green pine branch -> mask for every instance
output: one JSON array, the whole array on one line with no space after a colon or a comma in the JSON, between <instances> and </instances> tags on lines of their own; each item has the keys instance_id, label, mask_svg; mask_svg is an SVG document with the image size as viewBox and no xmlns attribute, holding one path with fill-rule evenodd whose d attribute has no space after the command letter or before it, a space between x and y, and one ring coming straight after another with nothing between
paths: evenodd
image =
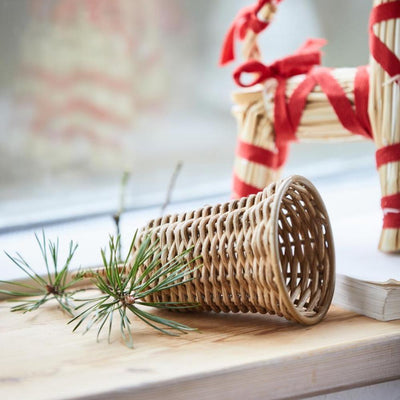
<instances>
[{"instance_id":1,"label":"green pine branch","mask_svg":"<svg viewBox=\"0 0 400 400\"><path fill-rule=\"evenodd\" d=\"M115 238L111 237L109 242L108 255L104 249L101 253L104 266L103 270L92 273L95 286L101 291L101 295L88 299L82 299L82 304L76 308L83 310L69 322L75 324L74 331L85 323L86 327L84 333L90 330L93 326L97 326L97 341L103 329L107 329L109 343L115 315L119 315L121 335L128 347L133 348L133 339L131 327L133 315L153 328L165 334L174 336L196 330L186 325L155 315L143 310L142 306L166 309L175 309L197 307L198 303L164 302L149 302L145 300L146 297L193 280L193 273L198 267L194 266L194 260L187 262L185 258L191 249L185 251L165 264L162 263L162 254L167 249L161 249L159 243L152 243L149 236L145 237L132 260L132 252L137 236L136 231L125 260L121 264L119 255L120 237Z\"/></svg>"},{"instance_id":2,"label":"green pine branch","mask_svg":"<svg viewBox=\"0 0 400 400\"><path fill-rule=\"evenodd\" d=\"M15 290L0 290L0 293L15 297L27 297L32 298L21 302L16 299L11 300L20 302L11 308L11 312L28 312L35 311L50 300L56 300L63 311L72 316L74 308L72 301L72 297L76 291L71 291L70 288L82 279L82 275L78 272L72 280L67 281L70 263L77 249L78 245L71 241L69 245L68 255L64 262L60 266L59 253L59 239L55 243L47 239L43 230L41 239L36 233L35 235L37 243L40 249L47 273L45 277L40 276L18 251L14 257L5 251L6 256L28 277L28 283L1 281L0 282L15 288Z\"/></svg>"}]
</instances>

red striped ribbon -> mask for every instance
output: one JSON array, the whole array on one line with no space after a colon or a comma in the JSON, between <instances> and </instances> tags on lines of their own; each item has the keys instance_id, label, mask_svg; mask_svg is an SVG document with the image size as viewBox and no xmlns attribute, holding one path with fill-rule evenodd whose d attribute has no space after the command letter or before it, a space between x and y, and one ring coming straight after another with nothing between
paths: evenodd
<instances>
[{"instance_id":1,"label":"red striped ribbon","mask_svg":"<svg viewBox=\"0 0 400 400\"><path fill-rule=\"evenodd\" d=\"M221 52L219 64L221 66L225 65L235 59L235 39L244 40L247 33L250 30L257 34L264 30L269 26L269 22L258 19L258 14L265 5L269 3L278 3L282 0L258 0L255 5L243 8L237 15L231 25L225 37Z\"/></svg>"},{"instance_id":2,"label":"red striped ribbon","mask_svg":"<svg viewBox=\"0 0 400 400\"><path fill-rule=\"evenodd\" d=\"M286 160L288 153L288 146L284 146L274 151L269 150L243 141L239 139L236 153L238 157L242 158L251 162L256 163L275 170L281 168L284 164Z\"/></svg>"},{"instance_id":3,"label":"red striped ribbon","mask_svg":"<svg viewBox=\"0 0 400 400\"><path fill-rule=\"evenodd\" d=\"M308 96L315 86L319 85L327 97L342 125L352 133L361 135L367 138L372 138L371 129L367 110L369 85L368 80L368 73L366 67L361 67L357 68L354 85L358 87L355 90L355 106L354 108L341 86L332 75L330 69L319 67L311 70L303 81L295 90L289 100L286 99L286 79L280 79L278 85L275 96L275 111L274 118L277 144L296 140L296 134Z\"/></svg>"},{"instance_id":4,"label":"red striped ribbon","mask_svg":"<svg viewBox=\"0 0 400 400\"><path fill-rule=\"evenodd\" d=\"M373 31L373 25L393 19L400 18L400 1L392 1L394 2L383 3L374 7L371 13L369 22L370 44L370 51L373 57L376 61L387 73L390 77L395 78L400 75L400 60ZM395 194L383 197L381 201L381 205L384 212L383 227L386 228L400 229L400 193ZM376 158L377 168L390 163L400 161L400 143L384 146L376 151Z\"/></svg>"},{"instance_id":5,"label":"red striped ribbon","mask_svg":"<svg viewBox=\"0 0 400 400\"><path fill-rule=\"evenodd\" d=\"M382 198L381 203L382 209L384 210L384 214L383 227L386 228L393 228L395 229L400 227L400 192L392 195L386 196Z\"/></svg>"},{"instance_id":6,"label":"red striped ribbon","mask_svg":"<svg viewBox=\"0 0 400 400\"><path fill-rule=\"evenodd\" d=\"M267 66L257 61L250 61L244 64L235 71L234 76L235 81L241 86L252 86L271 78L277 78L278 84L275 94L275 106L274 117L277 151L273 152L245 142L239 141L237 152L238 156L255 163L260 164L272 169L280 168L286 160L289 141L296 141L296 134L306 102L307 97L317 84L321 86L342 125L352 133L361 135L367 138L372 138L371 127L368 114L368 105L369 83L368 71L366 66L357 68L354 85L355 102L354 107L348 99L344 91L327 68L312 68L313 64L320 64L315 59L315 53L311 57L311 63L309 54L301 56L297 53ZM373 25L391 19L400 18L400 1L396 1L379 5L372 10L370 21L370 45L371 53L374 58L391 77L400 76L400 59L373 33ZM382 197L382 207L385 211L384 220L384 228L400 228L400 194ZM377 167L393 162L400 161L400 143L383 147L376 152ZM244 182L235 175L234 180L234 192L240 196L247 196L261 189ZM306 77L287 101L286 97L286 79L291 76L302 73L307 73ZM241 78L243 73L256 73L256 78L249 84L243 84Z\"/></svg>"},{"instance_id":7,"label":"red striped ribbon","mask_svg":"<svg viewBox=\"0 0 400 400\"><path fill-rule=\"evenodd\" d=\"M373 25L392 19L400 18L400 1L392 1L394 2L389 2L378 5L372 9L369 22L370 44L370 51L372 56L392 78L400 75L400 60L373 31Z\"/></svg>"},{"instance_id":8,"label":"red striped ribbon","mask_svg":"<svg viewBox=\"0 0 400 400\"><path fill-rule=\"evenodd\" d=\"M376 160L377 168L381 167L381 166L389 163L394 162L400 161L400 143L396 143L398 144L389 145L381 148L376 151Z\"/></svg>"},{"instance_id":9,"label":"red striped ribbon","mask_svg":"<svg viewBox=\"0 0 400 400\"><path fill-rule=\"evenodd\" d=\"M233 191L235 198L246 197L250 196L249 195L257 193L263 189L261 189L247 183L242 180L235 174L233 176Z\"/></svg>"},{"instance_id":10,"label":"red striped ribbon","mask_svg":"<svg viewBox=\"0 0 400 400\"><path fill-rule=\"evenodd\" d=\"M259 83L273 76L279 81L275 94L274 120L276 151L271 151L239 140L238 144L237 155L242 158L274 170L282 167L288 157L288 143L297 140L296 133L306 104L307 98L316 85L320 85L336 113L339 120L345 128L354 133L372 139L371 128L367 108L368 104L369 84L368 68L364 66L357 68L354 84L355 103L354 107L339 84L331 73L331 69L318 67L312 68L308 51L304 66L299 64L301 52L297 52L296 56L289 56L274 63L269 66L265 66L259 62L247 62L237 69L234 74L236 82L243 86L241 82L241 74L248 72L257 72L257 77L253 83ZM302 83L298 86L289 99L286 98L286 79L293 73L300 73L305 70L309 71ZM314 51L312 58L313 62L320 62L319 46L323 45L324 41L314 40L309 42L301 48ZM235 191L240 197L252 188L241 186L236 182L236 187L243 187L243 192ZM292 67L292 63L297 64Z\"/></svg>"}]
</instances>

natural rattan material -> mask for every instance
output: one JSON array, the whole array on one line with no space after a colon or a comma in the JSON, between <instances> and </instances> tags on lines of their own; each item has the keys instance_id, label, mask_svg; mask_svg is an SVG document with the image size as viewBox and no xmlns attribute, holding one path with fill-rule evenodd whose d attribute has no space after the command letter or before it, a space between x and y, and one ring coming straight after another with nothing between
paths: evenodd
<instances>
[{"instance_id":1,"label":"natural rattan material","mask_svg":"<svg viewBox=\"0 0 400 400\"><path fill-rule=\"evenodd\" d=\"M212 207L206 207L180 215L172 215L154 220L142 229L136 247L149 234L154 243L157 239L165 250L162 259L163 264L187 249L193 249L185 256L188 261L198 258L194 263L201 266L194 273L194 280L146 298L150 302L161 301L198 302L201 310L220 312L254 312L276 314L303 324L309 325L319 322L327 312L333 295L335 266L333 240L328 216L321 198L314 186L303 177L293 176L277 184L273 184L258 194Z\"/></svg>"}]
</instances>

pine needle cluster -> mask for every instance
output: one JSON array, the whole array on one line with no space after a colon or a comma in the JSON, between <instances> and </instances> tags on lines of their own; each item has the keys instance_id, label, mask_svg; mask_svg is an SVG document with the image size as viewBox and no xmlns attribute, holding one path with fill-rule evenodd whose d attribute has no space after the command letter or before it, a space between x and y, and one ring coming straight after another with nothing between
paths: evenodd
<instances>
[{"instance_id":1,"label":"pine needle cluster","mask_svg":"<svg viewBox=\"0 0 400 400\"><path fill-rule=\"evenodd\" d=\"M101 250L103 268L89 272L77 272L72 277L69 268L78 246L71 241L66 259L60 266L59 257L59 241L54 242L47 240L43 231L41 239L35 234L47 272L45 277L39 275L31 265L18 253L13 257L6 253L12 262L28 276L28 282L12 282L0 281L15 288L15 290L0 290L0 292L12 297L18 304L12 307L11 311L25 313L35 311L50 300L55 300L63 311L73 318L68 322L75 324L74 331L86 323L84 333L97 326L97 340L103 329L107 329L109 343L115 317L119 318L120 331L123 339L128 347L133 347L132 322L133 316L160 332L174 336L196 330L184 324L170 320L147 311L148 307L163 309L177 309L197 307L197 303L193 304L168 301L149 302L146 299L160 292L188 282L193 279L195 260L186 261L190 248L167 262L162 263L162 256L166 249L161 248L158 242L152 243L150 236L145 237L132 255L137 237L136 231L125 259L121 261L120 250L121 246L120 237L110 237L108 248ZM84 292L85 289L75 290L76 283L90 275L95 288L101 292L95 297L77 296L77 292Z\"/></svg>"}]
</instances>

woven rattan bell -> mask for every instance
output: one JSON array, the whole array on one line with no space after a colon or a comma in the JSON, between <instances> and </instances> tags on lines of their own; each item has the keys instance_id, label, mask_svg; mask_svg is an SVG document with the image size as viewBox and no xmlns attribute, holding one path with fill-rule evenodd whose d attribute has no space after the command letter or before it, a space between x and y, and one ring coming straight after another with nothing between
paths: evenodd
<instances>
[{"instance_id":1,"label":"woven rattan bell","mask_svg":"<svg viewBox=\"0 0 400 400\"><path fill-rule=\"evenodd\" d=\"M150 236L153 242L159 240L161 246L165 248L162 258L164 264L186 249L192 249L186 256L187 261L197 258L194 263L201 266L193 272L193 280L147 298L146 301L198 302L200 310L220 312L254 312L275 314L308 325L317 323L324 317L330 305L334 291L335 269L334 249L329 219L323 202L316 188L305 177L293 176L271 185L256 195L215 206L207 206L191 212L166 216L151 221L142 229L136 247L146 237Z\"/></svg>"}]
</instances>

